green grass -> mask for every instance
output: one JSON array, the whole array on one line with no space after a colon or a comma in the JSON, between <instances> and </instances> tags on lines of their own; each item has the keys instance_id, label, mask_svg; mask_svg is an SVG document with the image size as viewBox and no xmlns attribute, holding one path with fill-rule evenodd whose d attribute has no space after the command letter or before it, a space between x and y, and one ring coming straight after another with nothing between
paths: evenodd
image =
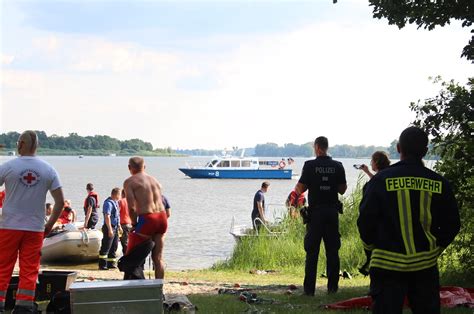
<instances>
[{"instance_id":1,"label":"green grass","mask_svg":"<svg viewBox=\"0 0 474 314\"><path fill-rule=\"evenodd\" d=\"M310 298L303 296L282 296L284 295L276 296L271 294L261 295L261 297L270 300L274 300L275 304L248 304L239 300L237 296L225 295L208 296L206 295L195 295L189 296L190 301L198 308L198 312L203 313L281 313L362 313L364 314L371 313L367 310L362 309L356 310L326 310L321 306L327 302L335 302L345 295L341 293L337 296L331 297L320 297ZM464 308L456 308L450 309L442 308L441 313L464 314L472 314L472 309ZM405 309L402 313L411 313L411 310ZM354 289L351 293L355 293L358 289ZM352 295L348 291L347 296Z\"/></svg>"},{"instance_id":2,"label":"green grass","mask_svg":"<svg viewBox=\"0 0 474 314\"><path fill-rule=\"evenodd\" d=\"M300 219L296 220L288 217L284 218L280 228L288 232L277 237L267 236L251 237L242 239L235 247L232 256L225 261L217 263L210 270L191 271L171 274L171 277L183 280L191 280L213 281L223 283L230 287L237 283L243 288L250 288L262 298L276 300L274 304L247 304L234 295L189 295L190 299L202 313L316 313L323 312L322 305L366 295L369 287L369 279L358 274L358 269L365 261L365 256L357 228L358 209L362 194L362 187L364 180L360 177L357 185L353 192L344 198L344 214L340 216L341 248L339 252L341 263L341 270L346 270L354 276L351 280L341 279L339 293L332 295L326 295L326 280L320 277L326 267L325 251L322 244L318 264L318 276L316 298L309 298L301 295L304 272L305 254L303 243L305 228ZM443 256L441 260L441 284L473 287L472 276L463 273L462 265L453 262L451 257ZM461 308L449 309L444 308L441 313L472 313L472 309ZM291 295L284 295L285 287L291 284L297 285L298 289ZM256 269L261 270L274 270L277 272L264 275L254 275L249 272ZM331 311L349 313L368 313L367 309L355 311ZM412 313L409 309L403 313Z\"/></svg>"},{"instance_id":3,"label":"green grass","mask_svg":"<svg viewBox=\"0 0 474 314\"><path fill-rule=\"evenodd\" d=\"M232 256L226 261L215 264L212 269L217 270L242 270L255 269L266 270L270 269L274 270L289 269L303 269L305 261L305 252L303 246L305 231L305 225L303 225L301 219L293 219L287 216L283 220L278 231L284 230L287 232L278 236L270 236L264 229L263 235L256 237L247 237L242 239L235 247ZM353 193L344 199L344 214L340 215L340 230L342 246L339 252L341 263L341 270L346 270L352 273L356 273L358 268L365 262L365 255L363 251L363 247L359 237L356 223L358 215L358 206L360 202L363 180L360 179ZM321 247L318 265L318 270L324 270L326 261L323 244Z\"/></svg>"},{"instance_id":4,"label":"green grass","mask_svg":"<svg viewBox=\"0 0 474 314\"><path fill-rule=\"evenodd\" d=\"M264 229L261 236L244 238L236 244L231 257L224 261L216 263L211 269L217 271L246 271L254 269L262 270L293 271L301 272L304 268L305 258L305 253L303 245L305 232L305 227L300 219L292 219L286 216L276 232L283 230L287 232L276 237L269 235ZM351 275L358 274L358 269L366 260L357 227L357 221L359 210L359 206L362 196L362 187L365 181L363 177L359 177L356 187L350 194L343 199L345 213L339 216L339 229L341 236L341 247L339 251L341 271L348 271ZM457 252L446 250L439 260L439 266L442 281L465 286L472 286L474 277L471 273L466 273L465 268L456 256ZM318 263L318 274L324 273L326 266L326 261L324 245L321 245ZM463 250L471 250L471 247L467 247Z\"/></svg>"},{"instance_id":5,"label":"green grass","mask_svg":"<svg viewBox=\"0 0 474 314\"><path fill-rule=\"evenodd\" d=\"M227 270L216 271L208 269L177 272L167 272L166 276L168 281L178 281L197 282L204 284L219 283L221 287L233 288L235 284L239 284L240 288L249 289L261 298L275 300L275 304L247 304L239 299L238 295L216 294L201 294L187 295L191 302L198 307L199 312L204 313L317 313L328 312L323 310L323 305L366 295L369 288L369 278L361 276L357 276L352 279L341 279L339 293L327 295L326 290L327 279L318 277L317 283L316 296L312 298L302 296L302 286L304 270L290 269L264 275L257 275L251 274L247 271ZM461 308L449 309L443 308L442 313L472 313L472 309ZM291 295L286 295L285 292L290 284L296 285L298 289ZM368 310L341 311L331 311L328 313L368 313ZM409 309L403 313L411 313ZM445 282L441 284L449 284Z\"/></svg>"}]
</instances>

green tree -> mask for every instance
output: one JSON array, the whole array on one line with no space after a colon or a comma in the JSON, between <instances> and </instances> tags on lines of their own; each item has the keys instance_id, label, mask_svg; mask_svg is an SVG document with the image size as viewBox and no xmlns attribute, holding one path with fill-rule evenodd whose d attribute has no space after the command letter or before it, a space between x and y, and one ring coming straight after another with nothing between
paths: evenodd
<instances>
[{"instance_id":1,"label":"green tree","mask_svg":"<svg viewBox=\"0 0 474 314\"><path fill-rule=\"evenodd\" d=\"M369 6L373 6L373 17L378 19L387 18L389 25L395 24L401 29L407 24L415 24L420 28L431 30L438 26L443 26L450 24L451 20L458 20L462 22L462 27L471 27L474 21L474 6L472 0L419 0L415 1L411 0L369 0ZM461 56L466 58L474 64L474 36L472 36L468 43L463 49ZM474 33L474 29L471 29L471 33Z\"/></svg>"},{"instance_id":2,"label":"green tree","mask_svg":"<svg viewBox=\"0 0 474 314\"><path fill-rule=\"evenodd\" d=\"M284 155L283 150L282 148L277 145L279 144L273 143L268 143L264 144L260 144L256 145L255 150L255 155L257 156L261 156L265 157L270 156L280 156Z\"/></svg>"},{"instance_id":3,"label":"green tree","mask_svg":"<svg viewBox=\"0 0 474 314\"><path fill-rule=\"evenodd\" d=\"M399 154L397 150L397 146L398 140L396 140L396 139L392 141L388 149L388 153L390 157L391 160L398 160L399 158Z\"/></svg>"},{"instance_id":4,"label":"green tree","mask_svg":"<svg viewBox=\"0 0 474 314\"><path fill-rule=\"evenodd\" d=\"M20 135L20 133L16 132L7 132L9 133L1 134L0 135L0 144L6 145L5 146L8 150L16 149L16 143Z\"/></svg>"},{"instance_id":5,"label":"green tree","mask_svg":"<svg viewBox=\"0 0 474 314\"><path fill-rule=\"evenodd\" d=\"M448 82L441 81L441 77L436 77L433 83L441 85L441 90L437 96L410 104L410 109L417 113L414 124L425 130L432 138L431 142L435 151L440 157L440 161L435 165L435 169L441 173L451 182L460 210L462 227L460 233L444 255L445 265L453 266L457 262L464 276L469 276L474 280L474 240L473 236L474 224L474 142L472 138L474 131L474 78L469 78L466 87L452 80Z\"/></svg>"}]
</instances>

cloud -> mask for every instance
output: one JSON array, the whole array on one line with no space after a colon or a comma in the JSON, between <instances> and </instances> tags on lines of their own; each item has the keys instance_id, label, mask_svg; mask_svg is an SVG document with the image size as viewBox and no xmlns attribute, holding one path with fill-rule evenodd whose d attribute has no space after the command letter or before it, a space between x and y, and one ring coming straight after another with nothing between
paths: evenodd
<instances>
[{"instance_id":1,"label":"cloud","mask_svg":"<svg viewBox=\"0 0 474 314\"><path fill-rule=\"evenodd\" d=\"M53 35L47 35L49 36L38 37L33 39L32 42L34 48L39 50L40 51L50 55L56 53L60 47L60 41L57 36Z\"/></svg>"},{"instance_id":2,"label":"cloud","mask_svg":"<svg viewBox=\"0 0 474 314\"><path fill-rule=\"evenodd\" d=\"M112 42L101 39L93 38L82 38L70 43L74 47L74 51L69 51L70 55L66 58L72 70L84 72L109 72L120 73L127 72L160 71L165 70L175 65L180 60L177 56L170 53L153 51L132 43Z\"/></svg>"},{"instance_id":3,"label":"cloud","mask_svg":"<svg viewBox=\"0 0 474 314\"><path fill-rule=\"evenodd\" d=\"M33 71L18 70L4 69L2 72L1 80L0 82L2 87L7 91L11 89L17 91L22 92L26 92L34 90L40 90L45 87L44 84L46 75Z\"/></svg>"},{"instance_id":4,"label":"cloud","mask_svg":"<svg viewBox=\"0 0 474 314\"><path fill-rule=\"evenodd\" d=\"M270 34L232 35L232 41L227 37L213 36L200 42L209 43L209 49L196 51L190 48L196 43L195 39L181 42L180 48L149 48L132 41L113 41L103 36L46 34L31 51L30 59L42 64L44 68L37 70L10 69L4 72L2 83L5 89L2 99L5 115L14 116L26 110L31 113L26 123L37 129L45 129L48 133L67 134L73 131L83 135L106 134L120 138L138 137L151 142L157 147L191 147L220 148L233 146L246 147L269 141L281 144L292 142L299 144L314 140L314 136L327 135L334 144L369 144L388 145L414 117L408 108L408 103L437 93L426 77L439 74L462 81L472 72L472 66L458 57L465 40L464 33L455 26L427 32L408 27L402 30L380 23L357 24L329 22L323 23L315 22L291 31ZM5 129L16 130L15 121L4 121ZM45 51L54 52L54 58L49 58ZM91 117L98 122L91 126Z\"/></svg>"},{"instance_id":5,"label":"cloud","mask_svg":"<svg viewBox=\"0 0 474 314\"><path fill-rule=\"evenodd\" d=\"M12 64L15 59L16 58L12 55L9 55L1 54L1 65L8 65Z\"/></svg>"}]
</instances>

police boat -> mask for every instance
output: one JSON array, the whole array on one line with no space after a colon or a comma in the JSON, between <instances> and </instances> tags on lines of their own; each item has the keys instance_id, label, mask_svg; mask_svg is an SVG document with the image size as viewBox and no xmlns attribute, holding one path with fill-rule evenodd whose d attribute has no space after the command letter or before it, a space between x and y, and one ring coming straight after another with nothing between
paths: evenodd
<instances>
[{"instance_id":1,"label":"police boat","mask_svg":"<svg viewBox=\"0 0 474 314\"><path fill-rule=\"evenodd\" d=\"M286 161L283 159L279 161L261 161L256 157L244 157L244 150L240 156L236 156L225 154L221 156L214 156L212 160L203 165L191 166L187 163L187 167L179 168L180 171L190 178L204 178L227 179L292 179L292 169L287 167Z\"/></svg>"}]
</instances>

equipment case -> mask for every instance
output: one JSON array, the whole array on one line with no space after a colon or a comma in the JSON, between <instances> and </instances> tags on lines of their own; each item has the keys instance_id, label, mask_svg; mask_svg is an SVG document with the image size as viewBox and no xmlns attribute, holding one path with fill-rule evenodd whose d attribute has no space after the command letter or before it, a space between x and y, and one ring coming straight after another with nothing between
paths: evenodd
<instances>
[{"instance_id":1,"label":"equipment case","mask_svg":"<svg viewBox=\"0 0 474 314\"><path fill-rule=\"evenodd\" d=\"M40 271L38 277L38 284L36 285L35 298L36 301L49 301L54 294L60 291L64 291L68 290L69 286L73 283L77 276L77 273L73 271ZM13 308L15 304L16 292L18 288L19 276L15 275L11 278L8 288L6 296L5 309L8 310Z\"/></svg>"},{"instance_id":2,"label":"equipment case","mask_svg":"<svg viewBox=\"0 0 474 314\"><path fill-rule=\"evenodd\" d=\"M120 280L96 282L76 282L70 286L72 314L91 313L116 313L127 314L131 313L136 314L147 313L163 313L163 296L162 291L163 285L163 281L159 279L153 280Z\"/></svg>"}]
</instances>

